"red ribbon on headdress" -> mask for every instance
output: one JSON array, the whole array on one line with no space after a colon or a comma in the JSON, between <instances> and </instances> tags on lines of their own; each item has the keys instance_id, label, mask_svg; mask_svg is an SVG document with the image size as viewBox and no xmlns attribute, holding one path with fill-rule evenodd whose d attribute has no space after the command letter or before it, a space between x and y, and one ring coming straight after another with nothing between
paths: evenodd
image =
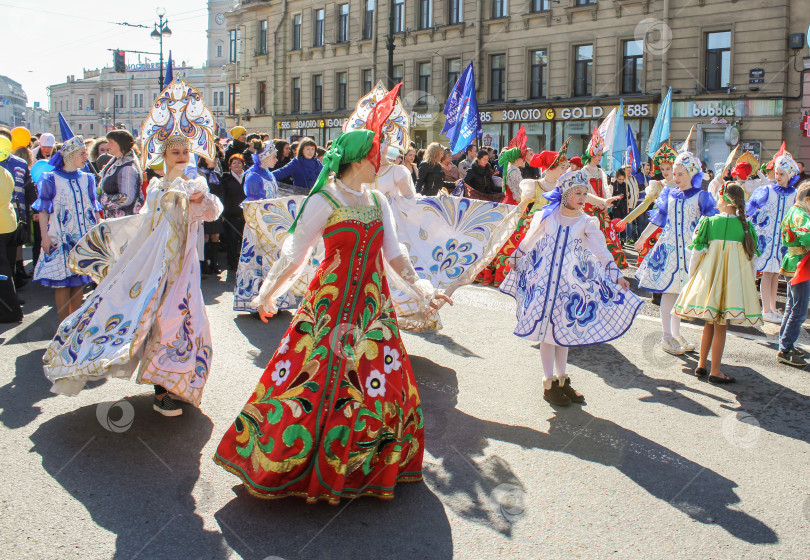
<instances>
[{"instance_id":1,"label":"red ribbon on headdress","mask_svg":"<svg viewBox=\"0 0 810 560\"><path fill-rule=\"evenodd\" d=\"M374 131L375 135L373 141L372 147L367 156L367 158L378 172L380 165L380 145L382 137L382 129L395 108L396 102L402 83L399 83L391 90L378 102L375 105L369 114L366 123L366 129Z\"/></svg>"},{"instance_id":2,"label":"red ribbon on headdress","mask_svg":"<svg viewBox=\"0 0 810 560\"><path fill-rule=\"evenodd\" d=\"M521 158L525 158L527 149L527 136L525 128L522 124L515 137L509 142L508 147L510 149L515 147L519 147L520 149Z\"/></svg>"}]
</instances>

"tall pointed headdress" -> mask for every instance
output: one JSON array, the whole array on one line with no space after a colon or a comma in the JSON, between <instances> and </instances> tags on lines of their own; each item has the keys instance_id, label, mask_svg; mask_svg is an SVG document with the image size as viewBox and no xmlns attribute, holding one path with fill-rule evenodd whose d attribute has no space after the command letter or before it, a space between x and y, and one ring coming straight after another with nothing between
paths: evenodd
<instances>
[{"instance_id":1,"label":"tall pointed headdress","mask_svg":"<svg viewBox=\"0 0 810 560\"><path fill-rule=\"evenodd\" d=\"M149 114L142 127L141 133L144 143L142 157L144 168L163 162L164 147L172 142L186 140L192 152L208 159L214 159L215 152L213 127L214 121L212 114L203 101L202 93L186 83L178 76L174 81L168 84L153 103Z\"/></svg>"},{"instance_id":2,"label":"tall pointed headdress","mask_svg":"<svg viewBox=\"0 0 810 560\"><path fill-rule=\"evenodd\" d=\"M389 147L394 147L398 149L404 154L410 147L409 127L410 123L408 114L403 107L401 100L398 98L390 115L382 128L382 134ZM355 130L365 129L369 116L374 108L389 92L384 86L382 81L379 81L374 89L359 100L354 111L342 128L344 132Z\"/></svg>"}]
</instances>

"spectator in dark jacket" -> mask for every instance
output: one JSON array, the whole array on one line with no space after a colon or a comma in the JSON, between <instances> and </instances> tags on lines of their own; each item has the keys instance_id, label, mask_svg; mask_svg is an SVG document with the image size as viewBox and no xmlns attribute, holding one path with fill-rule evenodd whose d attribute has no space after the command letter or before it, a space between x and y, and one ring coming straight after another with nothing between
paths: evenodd
<instances>
[{"instance_id":1,"label":"spectator in dark jacket","mask_svg":"<svg viewBox=\"0 0 810 560\"><path fill-rule=\"evenodd\" d=\"M489 164L489 153L486 149L482 149L477 152L476 160L469 169L465 177L464 182L483 194L498 194L502 192L502 189L496 186L493 180L492 174L492 170Z\"/></svg>"},{"instance_id":2,"label":"spectator in dark jacket","mask_svg":"<svg viewBox=\"0 0 810 560\"><path fill-rule=\"evenodd\" d=\"M230 133L233 137L233 141L230 143L225 152L225 161L227 165L230 161L230 158L235 154L242 154L249 147L246 143L247 133L245 128L240 126L235 126L230 131Z\"/></svg>"},{"instance_id":3,"label":"spectator in dark jacket","mask_svg":"<svg viewBox=\"0 0 810 560\"><path fill-rule=\"evenodd\" d=\"M281 139L275 141L275 145L277 156L277 163L272 167L271 171L275 171L282 168L292 160L292 154L290 144L285 140Z\"/></svg>"},{"instance_id":4,"label":"spectator in dark jacket","mask_svg":"<svg viewBox=\"0 0 810 560\"><path fill-rule=\"evenodd\" d=\"M227 255L227 266L230 271L236 271L240 256L243 232L245 224L243 211L240 205L246 198L243 185L244 175L244 159L241 154L234 154L229 161L230 171L222 175L223 210L222 214Z\"/></svg>"},{"instance_id":5,"label":"spectator in dark jacket","mask_svg":"<svg viewBox=\"0 0 810 560\"><path fill-rule=\"evenodd\" d=\"M445 183L445 174L441 164L441 160L444 153L444 148L437 142L430 143L425 151L424 160L419 164L416 186L417 193L427 196L436 196L441 188L448 186L452 189L452 183Z\"/></svg>"},{"instance_id":6,"label":"spectator in dark jacket","mask_svg":"<svg viewBox=\"0 0 810 560\"><path fill-rule=\"evenodd\" d=\"M294 186L305 190L308 192L315 183L320 172L323 167L321 163L316 157L316 152L317 144L312 140L307 138L302 140L298 145L295 158L282 168L274 171L274 175L278 181L289 182L284 180L291 177Z\"/></svg>"},{"instance_id":7,"label":"spectator in dark jacket","mask_svg":"<svg viewBox=\"0 0 810 560\"><path fill-rule=\"evenodd\" d=\"M530 165L525 165L521 168L521 172L523 179L540 179L540 170L537 168ZM533 150L531 148L527 148L525 158L526 163L530 161L534 154Z\"/></svg>"}]
</instances>

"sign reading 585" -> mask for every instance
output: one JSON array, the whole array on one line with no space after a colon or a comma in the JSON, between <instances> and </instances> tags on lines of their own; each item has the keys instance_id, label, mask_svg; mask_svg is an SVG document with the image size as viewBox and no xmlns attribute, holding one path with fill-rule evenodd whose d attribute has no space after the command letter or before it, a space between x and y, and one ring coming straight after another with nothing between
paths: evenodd
<instances>
[{"instance_id":1,"label":"sign reading 585","mask_svg":"<svg viewBox=\"0 0 810 560\"><path fill-rule=\"evenodd\" d=\"M479 114L480 122L484 123L487 122L491 122L492 120L491 112L487 111L480 111Z\"/></svg>"},{"instance_id":2,"label":"sign reading 585","mask_svg":"<svg viewBox=\"0 0 810 560\"><path fill-rule=\"evenodd\" d=\"M630 117L642 117L649 116L650 114L649 106L646 104L632 104L626 106L625 111L625 116Z\"/></svg>"}]
</instances>

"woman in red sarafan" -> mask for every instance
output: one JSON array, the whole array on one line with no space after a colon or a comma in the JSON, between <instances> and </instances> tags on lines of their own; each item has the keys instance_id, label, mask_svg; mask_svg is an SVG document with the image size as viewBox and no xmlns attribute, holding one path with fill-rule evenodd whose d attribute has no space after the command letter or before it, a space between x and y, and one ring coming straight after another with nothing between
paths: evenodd
<instances>
[{"instance_id":1,"label":"woman in red sarafan","mask_svg":"<svg viewBox=\"0 0 810 560\"><path fill-rule=\"evenodd\" d=\"M298 311L251 397L220 442L213 460L240 478L250 493L263 498L304 497L310 504L324 499L335 505L341 499L367 495L392 499L396 482L420 481L424 448L423 421L418 390L400 335L388 288L388 280L411 291L426 308L437 308L448 297L436 293L430 283L419 279L398 242L391 213L385 198L365 188L374 181L375 167L366 157L372 149L373 131L359 130L341 134L324 158L324 171L298 216L303 216L294 232L264 282L256 301L263 319L277 311L274 298L286 291L321 236L325 244L326 254ZM335 177L325 184L330 171L337 171Z\"/></svg>"}]
</instances>

